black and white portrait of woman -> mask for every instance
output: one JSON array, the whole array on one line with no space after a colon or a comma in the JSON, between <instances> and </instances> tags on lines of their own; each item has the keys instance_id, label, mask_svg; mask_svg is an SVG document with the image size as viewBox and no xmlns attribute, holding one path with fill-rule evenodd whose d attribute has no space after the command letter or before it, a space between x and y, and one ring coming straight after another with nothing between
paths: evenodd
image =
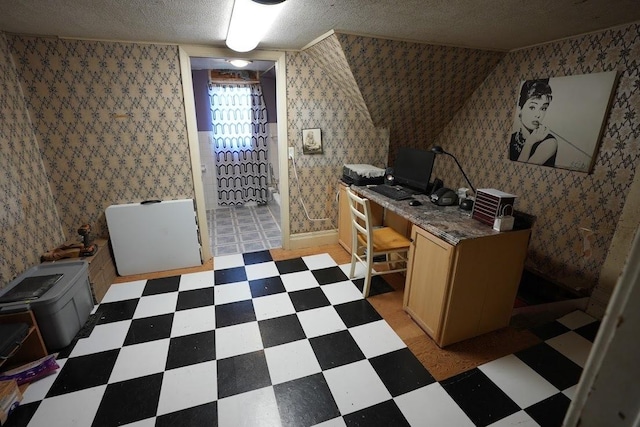
<instances>
[{"instance_id":1,"label":"black and white portrait of woman","mask_svg":"<svg viewBox=\"0 0 640 427\"><path fill-rule=\"evenodd\" d=\"M512 134L510 143L509 154L511 160L538 164L546 166L555 166L558 142L555 136L550 133L549 129L544 123L544 119L553 97L551 88L549 84L549 79L541 79L537 80L527 80L522 84L517 107L517 117L515 126L519 129Z\"/></svg>"},{"instance_id":2,"label":"black and white portrait of woman","mask_svg":"<svg viewBox=\"0 0 640 427\"><path fill-rule=\"evenodd\" d=\"M509 160L584 172L590 172L593 165L616 78L616 72L608 72L583 75L528 80L521 82L517 98L512 130L510 134L509 151Z\"/></svg>"}]
</instances>

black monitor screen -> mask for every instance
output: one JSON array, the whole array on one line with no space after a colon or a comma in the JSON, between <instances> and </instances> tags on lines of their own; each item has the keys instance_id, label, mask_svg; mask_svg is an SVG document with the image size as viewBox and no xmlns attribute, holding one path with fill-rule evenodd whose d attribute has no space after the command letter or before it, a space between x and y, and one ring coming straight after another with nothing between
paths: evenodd
<instances>
[{"instance_id":1,"label":"black monitor screen","mask_svg":"<svg viewBox=\"0 0 640 427\"><path fill-rule=\"evenodd\" d=\"M405 186L426 194L429 188L429 183L434 163L435 154L430 151L423 150L405 147L401 147L398 151L394 165L394 174L395 182L400 185Z\"/></svg>"}]
</instances>

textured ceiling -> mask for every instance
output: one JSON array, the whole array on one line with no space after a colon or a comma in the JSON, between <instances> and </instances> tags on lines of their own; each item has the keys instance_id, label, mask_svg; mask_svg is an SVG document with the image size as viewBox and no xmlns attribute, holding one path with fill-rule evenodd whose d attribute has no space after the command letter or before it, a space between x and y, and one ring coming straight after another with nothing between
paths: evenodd
<instances>
[{"instance_id":1,"label":"textured ceiling","mask_svg":"<svg viewBox=\"0 0 640 427\"><path fill-rule=\"evenodd\" d=\"M297 50L331 30L376 37L495 50L511 50L640 20L640 8L637 0L363 0L287 0L281 15L258 48ZM0 31L25 34L126 41L200 44L223 47L234 0L90 0L0 0Z\"/></svg>"}]
</instances>

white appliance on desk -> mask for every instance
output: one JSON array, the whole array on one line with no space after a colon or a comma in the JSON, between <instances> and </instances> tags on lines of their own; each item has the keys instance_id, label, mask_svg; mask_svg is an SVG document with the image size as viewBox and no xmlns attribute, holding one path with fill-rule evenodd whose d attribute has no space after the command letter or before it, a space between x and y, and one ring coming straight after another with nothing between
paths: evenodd
<instances>
[{"instance_id":1,"label":"white appliance on desk","mask_svg":"<svg viewBox=\"0 0 640 427\"><path fill-rule=\"evenodd\" d=\"M350 185L354 184L358 186L367 185L375 185L384 183L384 178L385 170L368 164L343 164L343 174L342 181Z\"/></svg>"},{"instance_id":2,"label":"white appliance on desk","mask_svg":"<svg viewBox=\"0 0 640 427\"><path fill-rule=\"evenodd\" d=\"M130 204L112 205L107 208L105 213L118 274L122 276L127 275L155 272L202 265L201 251L193 199L162 201L156 200Z\"/></svg>"}]
</instances>

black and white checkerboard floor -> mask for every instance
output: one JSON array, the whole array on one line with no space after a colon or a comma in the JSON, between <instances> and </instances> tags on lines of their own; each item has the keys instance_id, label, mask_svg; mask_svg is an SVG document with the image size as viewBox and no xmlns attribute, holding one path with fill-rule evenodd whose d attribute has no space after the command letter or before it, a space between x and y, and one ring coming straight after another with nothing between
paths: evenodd
<instances>
[{"instance_id":1,"label":"black and white checkerboard floor","mask_svg":"<svg viewBox=\"0 0 640 427\"><path fill-rule=\"evenodd\" d=\"M423 426L552 426L561 424L594 338L599 322L578 311L535 331L545 342L437 383L347 277L348 265L338 265L326 254L273 262L268 251L215 258L215 271L113 285L91 318L95 326L82 329L79 339L59 354L60 371L29 386L21 406L10 416L8 425L17 426L233 426L398 426L402 425Z\"/></svg>"}]
</instances>

